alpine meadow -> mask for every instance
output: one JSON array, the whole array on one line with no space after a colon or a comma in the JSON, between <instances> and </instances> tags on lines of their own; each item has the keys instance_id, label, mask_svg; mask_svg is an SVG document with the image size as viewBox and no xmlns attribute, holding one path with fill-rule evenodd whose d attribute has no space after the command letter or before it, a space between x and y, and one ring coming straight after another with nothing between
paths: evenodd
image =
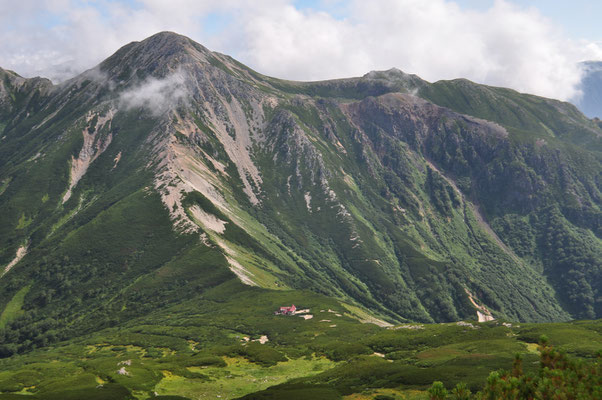
<instances>
[{"instance_id":1,"label":"alpine meadow","mask_svg":"<svg viewBox=\"0 0 602 400\"><path fill-rule=\"evenodd\" d=\"M600 399L602 392L602 122L588 118L568 103L459 79L431 83L396 69L373 71L359 78L300 83L268 77L176 33L162 32L142 41L128 44L94 68L57 85L44 78L25 79L12 71L0 69L0 399L347 399Z\"/></svg>"}]
</instances>

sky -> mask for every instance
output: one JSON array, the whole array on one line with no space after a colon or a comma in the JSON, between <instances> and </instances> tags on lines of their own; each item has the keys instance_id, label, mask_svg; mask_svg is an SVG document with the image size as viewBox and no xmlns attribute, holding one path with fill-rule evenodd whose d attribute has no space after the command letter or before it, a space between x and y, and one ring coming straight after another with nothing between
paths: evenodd
<instances>
[{"instance_id":1,"label":"sky","mask_svg":"<svg viewBox=\"0 0 602 400\"><path fill-rule=\"evenodd\" d=\"M228 54L264 74L292 80L315 80L360 76L372 70L383 70L395 67L428 80L463 78L490 85L510 87L520 91L566 100L578 98L582 72L577 62L585 60L602 60L602 27L597 20L602 13L602 2L594 0L553 1L547 0L253 0L0 0L0 67L12 70L26 77L43 76L58 82L68 79L94 66L122 46L164 30L174 31L187 36L213 50Z\"/></svg>"}]
</instances>

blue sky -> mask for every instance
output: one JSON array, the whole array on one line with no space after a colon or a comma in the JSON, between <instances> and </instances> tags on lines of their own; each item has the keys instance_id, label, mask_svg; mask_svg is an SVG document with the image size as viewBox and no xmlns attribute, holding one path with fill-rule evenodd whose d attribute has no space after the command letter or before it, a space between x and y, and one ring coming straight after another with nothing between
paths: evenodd
<instances>
[{"instance_id":1,"label":"blue sky","mask_svg":"<svg viewBox=\"0 0 602 400\"><path fill-rule=\"evenodd\" d=\"M565 1L517 0L253 0L124 0L0 0L0 67L12 69L25 76L45 76L57 81L67 79L95 65L128 42L143 39L161 30L171 30L185 35L213 50L232 55L240 61L265 74L293 80L315 80L362 75L369 71L395 67L429 80L467 78L480 83L510 87L520 91L563 99L577 97L581 73L577 62L602 58L602 36L598 16L602 15L602 2L581 0Z\"/></svg>"}]
</instances>

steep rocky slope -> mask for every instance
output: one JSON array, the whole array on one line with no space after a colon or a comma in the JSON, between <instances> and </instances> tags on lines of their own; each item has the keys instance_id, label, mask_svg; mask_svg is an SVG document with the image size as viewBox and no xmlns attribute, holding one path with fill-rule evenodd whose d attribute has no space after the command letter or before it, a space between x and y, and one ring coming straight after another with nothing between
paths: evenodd
<instances>
[{"instance_id":1,"label":"steep rocky slope","mask_svg":"<svg viewBox=\"0 0 602 400\"><path fill-rule=\"evenodd\" d=\"M260 75L227 56L210 51L185 37L165 32L123 47L100 65L58 86L39 78L27 80L3 70L0 86L0 265L12 266L0 280L0 310L19 294L24 312L11 317L3 339L21 350L121 322L203 294L205 290L232 279L267 288L302 288L337 297L390 321L452 321L482 314L532 322L601 317L602 215L601 129L566 103L460 81L430 83L397 70L370 73L361 78L309 83L289 82Z\"/></svg>"}]
</instances>

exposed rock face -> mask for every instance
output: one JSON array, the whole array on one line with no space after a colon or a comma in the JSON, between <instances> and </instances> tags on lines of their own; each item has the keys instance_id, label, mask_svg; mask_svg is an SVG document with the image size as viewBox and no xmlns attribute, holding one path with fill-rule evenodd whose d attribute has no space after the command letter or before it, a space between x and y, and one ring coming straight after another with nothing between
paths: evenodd
<instances>
[{"instance_id":1,"label":"exposed rock face","mask_svg":"<svg viewBox=\"0 0 602 400\"><path fill-rule=\"evenodd\" d=\"M0 281L0 291L14 291L21 279L31 280L41 305L45 288L61 288L52 308L96 318L76 297L93 296L101 286L112 314L126 318L184 300L231 279L269 288L305 288L348 300L389 321L450 321L474 317L476 310L485 318L501 317L535 321L602 316L599 299L602 222L601 129L567 104L460 80L432 84L397 70L369 73L360 78L300 84L266 77L223 55L214 53L182 36L164 31L144 41L128 44L97 67L56 87L42 80L26 80L3 70L0 90L0 182L10 182L0 193L0 215L11 215L0 229L0 262L7 265L14 256L19 243L30 240L28 255ZM141 306L139 301L151 292L153 301ZM68 275L68 283L55 281Z\"/></svg>"},{"instance_id":2,"label":"exposed rock face","mask_svg":"<svg viewBox=\"0 0 602 400\"><path fill-rule=\"evenodd\" d=\"M83 145L79 153L78 157L72 157L69 187L62 199L63 204L71 197L73 189L85 174L91 163L99 157L107 148L110 145L112 138L111 132L103 137L98 133L108 124L108 129L110 132L110 124L113 114L113 110L109 110L107 115L99 117L97 113L95 116L90 115L86 118L88 125L82 132L83 140ZM92 120L94 125L89 125Z\"/></svg>"}]
</instances>

